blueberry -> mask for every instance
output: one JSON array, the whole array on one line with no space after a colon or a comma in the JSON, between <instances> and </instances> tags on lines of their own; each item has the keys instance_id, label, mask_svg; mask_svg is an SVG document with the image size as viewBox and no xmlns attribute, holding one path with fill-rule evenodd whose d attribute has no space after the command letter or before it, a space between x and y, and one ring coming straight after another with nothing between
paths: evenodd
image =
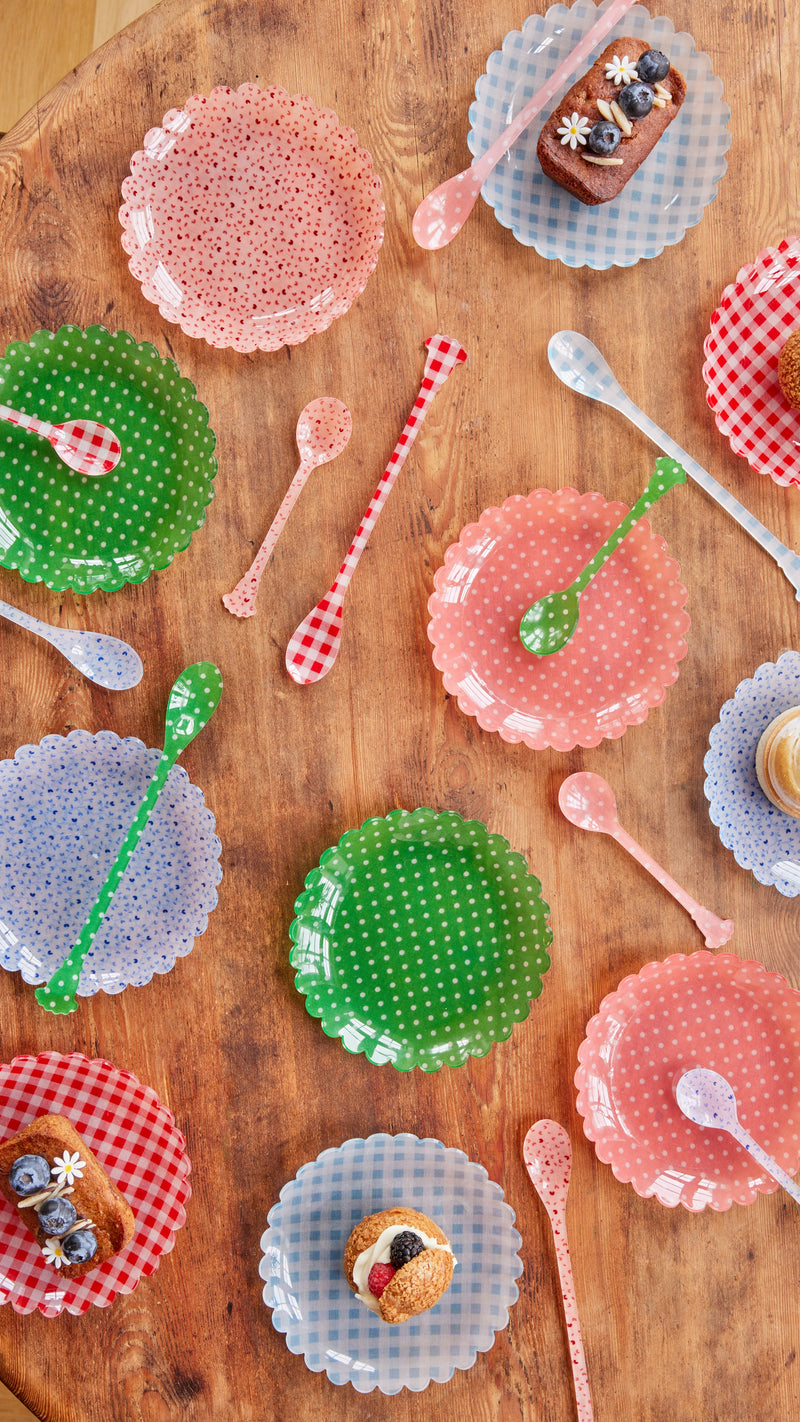
<instances>
[{"instance_id":1,"label":"blueberry","mask_svg":"<svg viewBox=\"0 0 800 1422\"><path fill-rule=\"evenodd\" d=\"M424 1251L426 1246L418 1234L410 1230L404 1230L395 1237L390 1246L390 1260L395 1269L400 1269L404 1265Z\"/></svg>"},{"instance_id":2,"label":"blueberry","mask_svg":"<svg viewBox=\"0 0 800 1422\"><path fill-rule=\"evenodd\" d=\"M616 151L621 139L621 132L617 125L612 122L604 120L595 124L587 135L587 146L594 154L602 156L610 156Z\"/></svg>"},{"instance_id":3,"label":"blueberry","mask_svg":"<svg viewBox=\"0 0 800 1422\"><path fill-rule=\"evenodd\" d=\"M50 1166L45 1158L37 1155L25 1155L17 1159L12 1165L9 1172L9 1183L11 1187L19 1196L26 1197L32 1195L47 1187L51 1183L50 1174Z\"/></svg>"},{"instance_id":4,"label":"blueberry","mask_svg":"<svg viewBox=\"0 0 800 1422\"><path fill-rule=\"evenodd\" d=\"M60 1236L74 1224L77 1218L77 1212L75 1206L66 1197L55 1197L43 1203L37 1214L40 1225L51 1236Z\"/></svg>"},{"instance_id":5,"label":"blueberry","mask_svg":"<svg viewBox=\"0 0 800 1422\"><path fill-rule=\"evenodd\" d=\"M646 83L635 82L623 88L618 96L617 101L624 114L630 119L645 117L651 110L654 102L654 92Z\"/></svg>"},{"instance_id":6,"label":"blueberry","mask_svg":"<svg viewBox=\"0 0 800 1422\"><path fill-rule=\"evenodd\" d=\"M640 80L648 84L659 82L666 78L669 72L670 64L668 57L659 50L649 49L642 54L636 62L636 68Z\"/></svg>"},{"instance_id":7,"label":"blueberry","mask_svg":"<svg viewBox=\"0 0 800 1422\"><path fill-rule=\"evenodd\" d=\"M97 1240L91 1230L78 1230L68 1235L63 1241L61 1246L63 1253L70 1264L81 1264L86 1263L95 1255L97 1248Z\"/></svg>"}]
</instances>

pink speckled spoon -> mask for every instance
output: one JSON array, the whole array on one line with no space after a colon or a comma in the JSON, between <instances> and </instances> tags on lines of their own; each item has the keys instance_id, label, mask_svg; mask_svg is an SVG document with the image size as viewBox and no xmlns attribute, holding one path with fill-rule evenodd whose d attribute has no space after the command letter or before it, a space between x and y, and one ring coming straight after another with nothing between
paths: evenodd
<instances>
[{"instance_id":1,"label":"pink speckled spoon","mask_svg":"<svg viewBox=\"0 0 800 1422\"><path fill-rule=\"evenodd\" d=\"M617 806L612 788L602 776L589 772L581 772L568 777L560 786L558 798L561 811L570 822L583 829L608 834L624 848L685 908L704 935L707 948L720 948L729 940L734 930L734 922L723 920L695 900L620 826L617 817Z\"/></svg>"},{"instance_id":2,"label":"pink speckled spoon","mask_svg":"<svg viewBox=\"0 0 800 1422\"><path fill-rule=\"evenodd\" d=\"M253 616L261 577L289 515L309 475L313 469L336 458L345 449L352 432L352 416L346 405L333 397L321 397L312 401L301 410L296 429L296 440L301 459L300 465L250 568L233 590L222 597L223 604L232 613L241 618Z\"/></svg>"},{"instance_id":3,"label":"pink speckled spoon","mask_svg":"<svg viewBox=\"0 0 800 1422\"><path fill-rule=\"evenodd\" d=\"M593 1411L576 1301L566 1226L566 1205L571 1173L572 1149L568 1134L560 1124L550 1119L542 1119L529 1128L523 1144L523 1158L533 1184L547 1211L553 1233L569 1344L579 1422L593 1422Z\"/></svg>"}]
</instances>

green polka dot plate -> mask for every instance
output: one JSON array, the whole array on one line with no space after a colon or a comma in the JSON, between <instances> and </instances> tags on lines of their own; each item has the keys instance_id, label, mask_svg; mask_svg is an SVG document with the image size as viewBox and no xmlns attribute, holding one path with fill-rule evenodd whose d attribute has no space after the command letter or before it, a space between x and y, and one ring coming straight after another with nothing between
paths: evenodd
<instances>
[{"instance_id":1,"label":"green polka dot plate","mask_svg":"<svg viewBox=\"0 0 800 1422\"><path fill-rule=\"evenodd\" d=\"M525 859L478 821L464 821L458 814L422 808L413 811L397 810L346 833L307 876L290 930L296 986L327 1035L340 1037L347 1051L364 1053L372 1063L428 1071L460 1066L471 1056L483 1056L529 1014L531 1001L540 995L552 935L539 881L529 872Z\"/></svg>"},{"instance_id":2,"label":"green polka dot plate","mask_svg":"<svg viewBox=\"0 0 800 1422\"><path fill-rule=\"evenodd\" d=\"M149 343L138 344L126 331L111 332L97 325L84 330L67 324L55 332L37 331L28 342L12 342L0 363L0 403L56 423L85 416L111 428L122 444L122 455L114 471L99 478L75 473L64 465L47 440L8 423L0 426L0 565L17 569L28 582L42 581L49 587L86 593L144 581L154 569L165 569L204 521L216 474L215 437L192 383Z\"/></svg>"}]
</instances>

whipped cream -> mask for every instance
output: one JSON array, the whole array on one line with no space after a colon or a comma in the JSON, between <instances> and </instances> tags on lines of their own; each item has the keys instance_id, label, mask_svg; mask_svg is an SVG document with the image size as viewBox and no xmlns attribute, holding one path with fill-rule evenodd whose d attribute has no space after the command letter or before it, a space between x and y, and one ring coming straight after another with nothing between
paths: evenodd
<instances>
[{"instance_id":1,"label":"whipped cream","mask_svg":"<svg viewBox=\"0 0 800 1422\"><path fill-rule=\"evenodd\" d=\"M368 1287L368 1278L373 1266L378 1263L390 1264L390 1250L395 1237L407 1230L412 1230L423 1242L426 1249L437 1250L452 1253L450 1246L428 1236L410 1222L406 1223L400 1222L384 1229L374 1244L359 1254L353 1267L353 1283L356 1289L358 1299L375 1314L380 1312L379 1300L371 1292Z\"/></svg>"}]
</instances>

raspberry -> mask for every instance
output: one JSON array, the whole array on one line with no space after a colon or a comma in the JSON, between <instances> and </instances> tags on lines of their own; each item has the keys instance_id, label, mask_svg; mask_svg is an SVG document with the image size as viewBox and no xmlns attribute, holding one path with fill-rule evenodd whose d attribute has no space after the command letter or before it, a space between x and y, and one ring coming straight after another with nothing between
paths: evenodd
<instances>
[{"instance_id":1,"label":"raspberry","mask_svg":"<svg viewBox=\"0 0 800 1422\"><path fill-rule=\"evenodd\" d=\"M377 1263L371 1268L368 1278L368 1288L375 1298L379 1298L397 1270L391 1264Z\"/></svg>"},{"instance_id":2,"label":"raspberry","mask_svg":"<svg viewBox=\"0 0 800 1422\"><path fill-rule=\"evenodd\" d=\"M425 1246L419 1235L410 1230L405 1230L396 1236L391 1245L390 1256L392 1263L397 1270L424 1251Z\"/></svg>"}]
</instances>

